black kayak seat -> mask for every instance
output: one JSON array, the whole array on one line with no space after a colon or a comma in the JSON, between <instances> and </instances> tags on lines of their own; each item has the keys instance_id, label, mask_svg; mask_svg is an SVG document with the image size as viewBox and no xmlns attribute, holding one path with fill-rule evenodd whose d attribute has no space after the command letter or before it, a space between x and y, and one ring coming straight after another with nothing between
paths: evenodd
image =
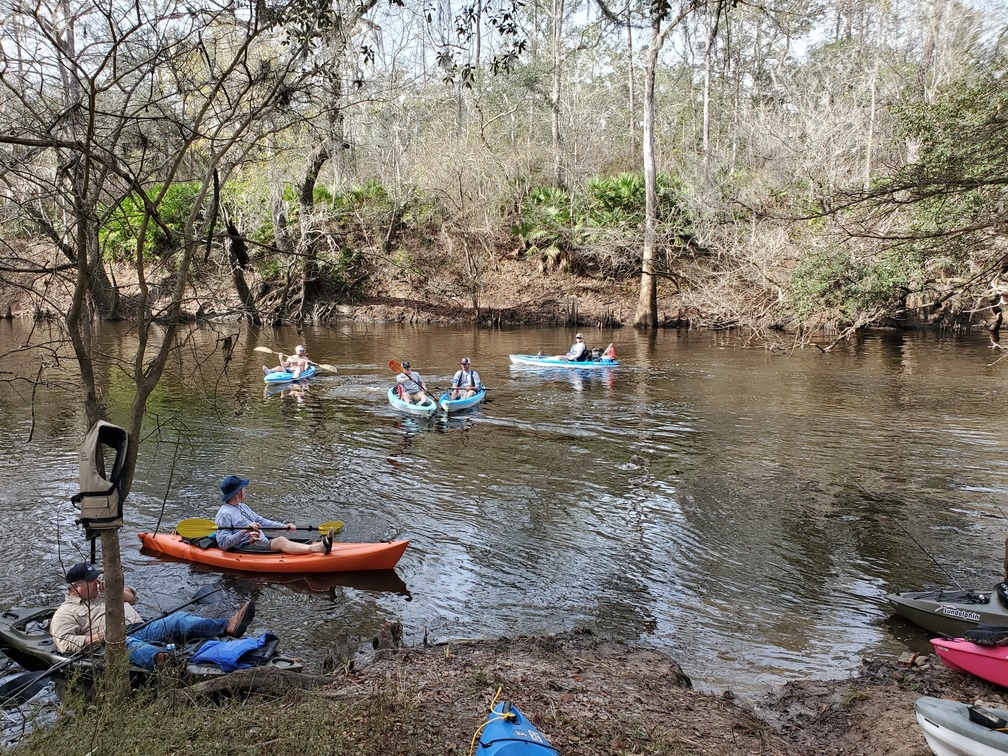
<instances>
[{"instance_id":1,"label":"black kayak seat","mask_svg":"<svg viewBox=\"0 0 1008 756\"><path fill-rule=\"evenodd\" d=\"M978 625L977 627L964 631L963 636L966 640L982 646L1001 646L1008 645L1008 626L1002 625Z\"/></svg>"}]
</instances>

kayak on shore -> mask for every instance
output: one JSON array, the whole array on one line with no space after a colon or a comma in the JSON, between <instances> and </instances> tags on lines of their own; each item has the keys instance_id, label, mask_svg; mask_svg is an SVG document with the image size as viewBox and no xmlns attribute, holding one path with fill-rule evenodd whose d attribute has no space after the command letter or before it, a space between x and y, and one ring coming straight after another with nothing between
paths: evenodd
<instances>
[{"instance_id":1,"label":"kayak on shore","mask_svg":"<svg viewBox=\"0 0 1008 756\"><path fill-rule=\"evenodd\" d=\"M947 639L935 638L930 641L939 657L945 665L954 671L971 674L985 681L1004 687L1008 687L1008 646L990 645L981 645L964 638Z\"/></svg>"},{"instance_id":2,"label":"kayak on shore","mask_svg":"<svg viewBox=\"0 0 1008 756\"><path fill-rule=\"evenodd\" d=\"M249 572L278 574L287 573L324 573L375 570L388 570L394 568L409 544L408 540L372 543L334 543L330 553L288 554L280 552L247 552L223 551L215 546L203 549L176 534L162 534L138 533L143 548L186 561L222 568Z\"/></svg>"},{"instance_id":3,"label":"kayak on shore","mask_svg":"<svg viewBox=\"0 0 1008 756\"><path fill-rule=\"evenodd\" d=\"M290 382L305 380L314 377L317 371L316 366L312 365L308 369L303 371L296 377L292 372L286 371L272 371L264 375L264 382L271 385L275 384L292 383Z\"/></svg>"},{"instance_id":4,"label":"kayak on shore","mask_svg":"<svg viewBox=\"0 0 1008 756\"><path fill-rule=\"evenodd\" d=\"M474 756L517 756L522 753L531 756L557 756L558 752L545 737L510 700L493 706L485 724L478 735L479 741Z\"/></svg>"},{"instance_id":5,"label":"kayak on shore","mask_svg":"<svg viewBox=\"0 0 1008 756\"><path fill-rule=\"evenodd\" d=\"M965 753L974 756L996 756L1008 753L1008 733L999 730L1008 724L1008 711L1000 709L984 709L955 701L930 697L917 698L914 706L917 721L922 730L928 745L937 756L960 756Z\"/></svg>"},{"instance_id":6,"label":"kayak on shore","mask_svg":"<svg viewBox=\"0 0 1008 756\"><path fill-rule=\"evenodd\" d=\"M438 405L430 396L426 396L425 401L418 403L411 403L406 401L399 397L397 387L393 387L388 390L388 400L391 406L397 410L411 416L428 418L433 416L438 411Z\"/></svg>"},{"instance_id":7,"label":"kayak on shore","mask_svg":"<svg viewBox=\"0 0 1008 756\"><path fill-rule=\"evenodd\" d=\"M896 613L931 633L949 638L962 637L965 632L981 624L998 625L1008 625L1008 610L997 597L996 589L963 591L958 588L940 588L931 590L888 594L886 598L893 607Z\"/></svg>"},{"instance_id":8,"label":"kayak on shore","mask_svg":"<svg viewBox=\"0 0 1008 756\"><path fill-rule=\"evenodd\" d=\"M74 660L58 651L48 631L49 623L57 606L44 607L13 607L0 614L0 651L27 671L46 671L57 665L63 665L52 676L63 682L79 677L90 678L96 671L100 672L104 665L103 649ZM241 661L252 666L268 666L278 669L299 671L304 667L301 661L276 654L280 638L268 633L262 645L241 657ZM218 664L208 661L193 661L193 657L208 639L202 638L180 646L176 652L180 658L186 660L184 669L187 675L196 678L216 677L226 674ZM141 682L155 673L132 664L130 674L134 682Z\"/></svg>"}]
</instances>

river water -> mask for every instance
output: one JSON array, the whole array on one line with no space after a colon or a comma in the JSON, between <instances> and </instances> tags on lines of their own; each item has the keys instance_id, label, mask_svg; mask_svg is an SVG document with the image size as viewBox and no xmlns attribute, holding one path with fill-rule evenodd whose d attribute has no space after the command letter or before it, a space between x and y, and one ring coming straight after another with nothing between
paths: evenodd
<instances>
[{"instance_id":1,"label":"river water","mask_svg":"<svg viewBox=\"0 0 1008 756\"><path fill-rule=\"evenodd\" d=\"M1008 499L1005 370L983 335L958 340L886 332L867 336L826 355L810 349L787 354L737 348L730 336L706 333L586 331L591 347L614 343L621 366L606 371L518 369L509 363L510 352L565 352L573 332L557 329L475 330L465 326L353 325L328 328L248 331L232 325L189 332L153 398L121 538L128 582L140 588L145 617L181 602L219 574L139 552L136 532L170 528L185 517L214 517L221 479L232 472L252 479L247 501L265 515L306 524L345 519L344 541L407 537L411 543L394 574L284 581L225 574L228 610L249 594L260 600L256 626L283 636L283 648L317 668L334 649L368 642L385 620L401 619L407 644L582 629L662 649L676 658L699 689L756 691L792 678L842 676L859 666L861 654L895 654L924 643L924 635L889 616L884 593L958 581L988 588L1000 578ZM22 344L54 344L59 334L46 325L2 322L0 326L0 522L6 537L7 579L0 584L0 605L56 603L64 593L59 571L88 551L68 498L77 491L77 455L83 432L73 360ZM465 354L490 388L488 402L474 415L430 422L403 419L386 402L390 359L409 359L431 387L445 387ZM136 335L128 325L104 326L95 353L110 419L125 425L132 385L118 364L136 350ZM287 351L305 342L313 359L339 366L296 393L265 394L260 365L274 361L254 346ZM224 361L224 337L236 344L231 360ZM42 386L27 383L44 364Z\"/></svg>"}]
</instances>

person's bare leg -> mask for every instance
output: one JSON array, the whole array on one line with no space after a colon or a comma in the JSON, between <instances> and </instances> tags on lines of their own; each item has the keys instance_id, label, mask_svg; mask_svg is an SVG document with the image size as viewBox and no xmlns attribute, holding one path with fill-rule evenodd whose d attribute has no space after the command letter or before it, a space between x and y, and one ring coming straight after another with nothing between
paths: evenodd
<instances>
[{"instance_id":1,"label":"person's bare leg","mask_svg":"<svg viewBox=\"0 0 1008 756\"><path fill-rule=\"evenodd\" d=\"M292 541L282 535L271 539L270 544L271 549L290 554L325 553L325 545L321 542L317 542L308 544Z\"/></svg>"}]
</instances>

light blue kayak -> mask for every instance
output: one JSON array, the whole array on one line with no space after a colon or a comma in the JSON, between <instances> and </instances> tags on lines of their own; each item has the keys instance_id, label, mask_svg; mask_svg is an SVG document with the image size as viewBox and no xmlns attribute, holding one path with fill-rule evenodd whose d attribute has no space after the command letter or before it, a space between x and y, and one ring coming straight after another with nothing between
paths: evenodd
<instances>
[{"instance_id":1,"label":"light blue kayak","mask_svg":"<svg viewBox=\"0 0 1008 756\"><path fill-rule=\"evenodd\" d=\"M523 714L520 710L508 700L494 706L488 717L487 723L479 735L479 743L475 752L475 756L558 756L558 752Z\"/></svg>"},{"instance_id":2,"label":"light blue kayak","mask_svg":"<svg viewBox=\"0 0 1008 756\"><path fill-rule=\"evenodd\" d=\"M455 413L476 408L480 406L486 397L486 390L481 388L477 393L470 397L461 398L453 400L449 398L451 393L447 390L442 394L439 400L439 404L440 408L449 414Z\"/></svg>"},{"instance_id":3,"label":"light blue kayak","mask_svg":"<svg viewBox=\"0 0 1008 756\"><path fill-rule=\"evenodd\" d=\"M406 414L417 417L430 417L434 415L438 408L438 404L428 395L425 401L420 403L410 403L405 401L399 397L395 387L391 387L388 392L388 400L391 406L397 410Z\"/></svg>"},{"instance_id":4,"label":"light blue kayak","mask_svg":"<svg viewBox=\"0 0 1008 756\"><path fill-rule=\"evenodd\" d=\"M303 371L299 376L295 378L293 373L285 371L275 371L268 373L263 377L266 384L274 384L289 383L295 381L299 381L313 377L316 373L316 366L310 366L307 370Z\"/></svg>"},{"instance_id":5,"label":"light blue kayak","mask_svg":"<svg viewBox=\"0 0 1008 756\"><path fill-rule=\"evenodd\" d=\"M582 369L603 368L610 368L620 365L619 361L607 358L585 361L570 361L562 358L558 359L554 357L540 357L536 355L510 354L510 360L514 365L545 367L554 368L558 367Z\"/></svg>"}]
</instances>

